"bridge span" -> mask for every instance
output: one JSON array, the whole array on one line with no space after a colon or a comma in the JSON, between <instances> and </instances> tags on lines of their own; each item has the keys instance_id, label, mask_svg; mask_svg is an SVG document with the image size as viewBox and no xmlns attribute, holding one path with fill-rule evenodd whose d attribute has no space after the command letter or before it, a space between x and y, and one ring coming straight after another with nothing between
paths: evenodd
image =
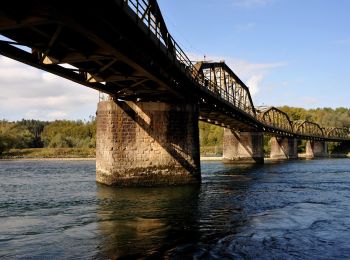
<instances>
[{"instance_id":1,"label":"bridge span","mask_svg":"<svg viewBox=\"0 0 350 260\"><path fill-rule=\"evenodd\" d=\"M193 64L184 52L169 33L156 0L117 0L93 1L88 4L65 0L55 1L36 0L22 2L14 0L3 2L0 14L0 54L108 94L112 97L109 101L99 102L97 116L96 180L104 184L129 185L148 185L194 183L200 180L198 120L204 121L224 127L223 158L232 162L263 162L263 133L271 136L271 158L285 159L297 157L297 139L307 140L306 151L309 158L326 155L326 142L350 141L349 129L323 127L314 122L303 121L294 122L282 111L274 107L261 109L255 107L248 88L230 68L223 61L215 62L200 61Z\"/></svg>"}]
</instances>

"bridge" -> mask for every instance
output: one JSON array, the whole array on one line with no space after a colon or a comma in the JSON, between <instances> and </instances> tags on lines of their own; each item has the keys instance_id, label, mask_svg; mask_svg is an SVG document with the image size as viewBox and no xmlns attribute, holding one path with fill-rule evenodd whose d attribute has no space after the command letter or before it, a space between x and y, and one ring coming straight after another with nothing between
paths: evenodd
<instances>
[{"instance_id":1,"label":"bridge","mask_svg":"<svg viewBox=\"0 0 350 260\"><path fill-rule=\"evenodd\" d=\"M82 4L77 1L47 1L43 0L23 1L12 0L3 2L0 14L0 54L108 94L112 99L99 103L97 113L96 178L98 182L125 186L194 183L200 181L199 140L198 135L198 119L224 127L223 159L232 162L264 162L263 134L271 136L271 157L279 159L297 158L297 140L307 140L306 153L308 157L326 156L327 142L338 142L350 140L349 129L335 128L325 128L314 122L290 120L287 114L275 107L255 108L248 88L230 68L223 61L215 62L200 61L193 64L169 32L156 0L107 0Z\"/></svg>"}]
</instances>

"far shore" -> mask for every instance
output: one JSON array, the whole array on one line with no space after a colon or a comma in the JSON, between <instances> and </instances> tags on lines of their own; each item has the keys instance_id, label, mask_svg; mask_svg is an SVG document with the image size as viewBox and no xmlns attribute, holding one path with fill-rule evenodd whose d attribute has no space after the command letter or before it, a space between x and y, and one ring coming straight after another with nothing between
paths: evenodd
<instances>
[{"instance_id":1,"label":"far shore","mask_svg":"<svg viewBox=\"0 0 350 260\"><path fill-rule=\"evenodd\" d=\"M76 157L70 158L72 157L63 157L65 158L59 157L17 157L14 157L10 158L0 158L1 161L8 161L21 160L46 161L46 160L59 161L91 161L96 160L96 158ZM222 157L220 156L208 156L203 157L200 157L200 160L203 161L218 161L222 160Z\"/></svg>"},{"instance_id":2,"label":"far shore","mask_svg":"<svg viewBox=\"0 0 350 260\"><path fill-rule=\"evenodd\" d=\"M71 157L73 158L67 157L45 157L9 157L7 158L0 158L0 161L13 161L17 160L36 161L76 161L92 161L96 159L97 158L85 157Z\"/></svg>"},{"instance_id":3,"label":"far shore","mask_svg":"<svg viewBox=\"0 0 350 260\"><path fill-rule=\"evenodd\" d=\"M93 161L97 159L94 157L9 157L1 158L0 156L0 161L14 161L18 160L35 161ZM224 157L217 155L219 156L201 156L200 159L202 161L222 161ZM328 158L350 158L350 153L348 154L339 154L329 155ZM299 154L297 159L306 159L306 158L305 154ZM264 160L269 161L275 161L279 159L273 159L265 156Z\"/></svg>"}]
</instances>

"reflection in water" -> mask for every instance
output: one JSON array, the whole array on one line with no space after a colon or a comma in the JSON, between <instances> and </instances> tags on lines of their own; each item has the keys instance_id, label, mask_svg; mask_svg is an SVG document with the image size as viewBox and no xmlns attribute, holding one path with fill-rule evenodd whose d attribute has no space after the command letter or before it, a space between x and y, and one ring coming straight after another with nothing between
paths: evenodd
<instances>
[{"instance_id":1,"label":"reflection in water","mask_svg":"<svg viewBox=\"0 0 350 260\"><path fill-rule=\"evenodd\" d=\"M98 227L104 239L101 244L102 254L110 258L117 258L121 256L128 257L155 256L164 254L173 248L177 244L195 240L198 235L198 231L195 223L198 214L197 209L199 190L199 186L191 186L164 188L118 188L98 185L97 190L97 196L99 203L97 210L97 215L99 220Z\"/></svg>"},{"instance_id":2,"label":"reflection in water","mask_svg":"<svg viewBox=\"0 0 350 260\"><path fill-rule=\"evenodd\" d=\"M350 159L329 160L297 161L267 163L263 166L233 165L216 162L202 162L202 183L197 186L189 186L162 188L116 188L95 184L95 162L16 161L0 161L0 258L11 259L25 258L50 259L172 258L179 259L197 258L204 259L271 259L296 259L350 259L350 198Z\"/></svg>"},{"instance_id":3,"label":"reflection in water","mask_svg":"<svg viewBox=\"0 0 350 260\"><path fill-rule=\"evenodd\" d=\"M97 214L99 221L99 229L103 238L101 245L102 255L109 258L130 257L134 258L143 256L160 257L169 257L178 255L185 256L197 255L202 257L206 255L206 248L211 242L226 233L232 232L246 220L242 202L249 183L254 176L246 174L262 166L244 165L234 165L236 170L232 172L232 165L227 165L215 163L210 164L204 169L203 176L211 175L211 179L199 186L190 186L159 188L120 188L97 185L97 196L99 203ZM211 189L213 185L219 185L221 189L215 190ZM214 174L213 169L217 170Z\"/></svg>"}]
</instances>

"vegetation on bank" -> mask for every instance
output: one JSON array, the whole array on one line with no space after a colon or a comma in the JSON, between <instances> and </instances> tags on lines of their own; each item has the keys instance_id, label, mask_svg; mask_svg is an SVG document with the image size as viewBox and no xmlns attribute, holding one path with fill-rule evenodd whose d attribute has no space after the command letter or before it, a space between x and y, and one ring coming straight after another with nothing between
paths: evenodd
<instances>
[{"instance_id":1,"label":"vegetation on bank","mask_svg":"<svg viewBox=\"0 0 350 260\"><path fill-rule=\"evenodd\" d=\"M45 158L58 157L95 157L96 129L96 123L95 118L91 117L89 121L82 121L58 120L50 122L35 120L23 120L15 122L4 120L0 121L0 157L5 158L28 157L41 157ZM344 108L324 108L310 109L296 108L284 106L279 108L288 114L292 120L308 120L319 123L322 126L350 127L350 109ZM201 153L203 155L222 155L223 128L202 122L199 122ZM329 146L329 151L335 153L345 153L350 149L346 144L332 143ZM264 145L265 153L269 154L269 136L264 136ZM299 144L299 152L303 152L304 144L301 140Z\"/></svg>"},{"instance_id":2,"label":"vegetation on bank","mask_svg":"<svg viewBox=\"0 0 350 260\"><path fill-rule=\"evenodd\" d=\"M306 120L318 123L322 127L341 127L350 128L350 109L348 108L340 107L335 109L329 108L321 108L311 109L297 108L284 106L278 108L280 109L288 114L291 120ZM336 154L347 154L350 150L349 143L338 143L328 142L328 149L329 153ZM298 152L303 153L305 152L305 141L301 140L298 144Z\"/></svg>"},{"instance_id":3,"label":"vegetation on bank","mask_svg":"<svg viewBox=\"0 0 350 260\"><path fill-rule=\"evenodd\" d=\"M203 155L211 156L212 155L221 155L222 153L223 128L218 126L202 122L199 122L200 147L200 153Z\"/></svg>"},{"instance_id":4,"label":"vegetation on bank","mask_svg":"<svg viewBox=\"0 0 350 260\"><path fill-rule=\"evenodd\" d=\"M2 153L1 158L5 159L22 158L95 158L95 148L26 148L24 149L11 149Z\"/></svg>"},{"instance_id":5,"label":"vegetation on bank","mask_svg":"<svg viewBox=\"0 0 350 260\"><path fill-rule=\"evenodd\" d=\"M89 154L92 152L86 152L90 148L95 148L96 138L96 123L94 118L92 118L88 121L81 121L59 120L48 122L36 120L23 120L15 122L11 122L4 120L0 121L0 156L10 156L10 154L20 154L19 149L23 149L23 156L28 153L39 156L49 154L54 154L52 149L57 148L67 148L64 150L57 150L57 155L64 156L64 152L68 156L75 152L77 156L84 154ZM33 150L32 148L47 148L45 149ZM80 149L88 149L82 153ZM69 148L81 148L79 149L73 149L69 150Z\"/></svg>"},{"instance_id":6,"label":"vegetation on bank","mask_svg":"<svg viewBox=\"0 0 350 260\"><path fill-rule=\"evenodd\" d=\"M306 120L318 123L323 127L343 127L350 128L350 109L341 107L336 109L328 108L307 109L284 106L278 108L280 109L288 114L291 120ZM200 122L200 131L201 153L204 154L218 154L222 153L222 148L217 148L222 145L223 128L221 127ZM328 148L330 153L348 153L350 150L349 144L343 143L329 143ZM266 135L264 137L264 147L265 155L269 155L270 151L270 147L269 143L270 137ZM305 141L301 140L298 144L298 153L305 153Z\"/></svg>"},{"instance_id":7,"label":"vegetation on bank","mask_svg":"<svg viewBox=\"0 0 350 260\"><path fill-rule=\"evenodd\" d=\"M335 109L329 108L325 108L307 109L284 106L278 108L280 109L289 115L290 119L294 121L297 120L306 120L318 123L321 127L343 127L350 128L350 109L348 108L340 107Z\"/></svg>"}]
</instances>

